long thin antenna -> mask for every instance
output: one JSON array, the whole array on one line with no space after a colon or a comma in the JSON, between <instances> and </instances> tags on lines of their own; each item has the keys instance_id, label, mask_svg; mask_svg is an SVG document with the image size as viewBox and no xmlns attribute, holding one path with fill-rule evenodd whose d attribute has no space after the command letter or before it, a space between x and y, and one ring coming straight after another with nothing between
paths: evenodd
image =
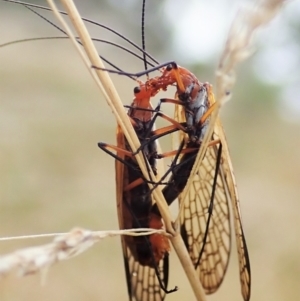
<instances>
[{"instance_id":1,"label":"long thin antenna","mask_svg":"<svg viewBox=\"0 0 300 301\"><path fill-rule=\"evenodd\" d=\"M50 40L57 39L68 39L68 36L54 36L50 37L43 37L31 38L16 40L9 42L5 42L7 43L0 44L0 48L19 43L21 43L33 41ZM115 47L125 51L126 52L131 55L142 61L144 61L144 58L140 55L125 47L116 43L104 39L92 38L91 37L92 41L104 43ZM152 63L148 62L146 63L152 67L154 67L154 65ZM75 37L78 41L79 41L79 37ZM121 69L117 69L121 72L123 71ZM115 65L111 66L114 67L114 66ZM104 61L103 57L102 58Z\"/></svg>"},{"instance_id":2,"label":"long thin antenna","mask_svg":"<svg viewBox=\"0 0 300 301\"><path fill-rule=\"evenodd\" d=\"M144 52L143 51L144 65L145 70L147 70L147 60L145 52L146 47L145 46L145 10L146 0L143 0L142 11L142 16L141 27L142 43L142 48ZM148 75L147 73L147 77L148 79Z\"/></svg>"},{"instance_id":3,"label":"long thin antenna","mask_svg":"<svg viewBox=\"0 0 300 301\"><path fill-rule=\"evenodd\" d=\"M138 50L144 53L144 55L151 59L154 63L159 64L159 62L153 57L149 54L144 51L143 49L133 42L117 31L105 25L87 18L82 17L82 20L86 21L88 23L98 26L107 30L111 32L122 39L127 42ZM32 7L48 11L52 10L48 7L43 6L24 2L15 0L3 0L1 1L17 4L28 7ZM59 11L62 15L67 15L67 13L63 11ZM49 24L50 23L52 22L48 20ZM37 14L36 10L34 12Z\"/></svg>"},{"instance_id":4,"label":"long thin antenna","mask_svg":"<svg viewBox=\"0 0 300 301\"><path fill-rule=\"evenodd\" d=\"M32 8L30 6L23 4L23 6L27 8L29 10L35 14L39 17L41 18L52 26L54 27L64 34L67 35L67 33L62 29L58 26L56 25L48 19L43 16ZM114 68L120 72L123 72L122 69L121 69L111 62L102 56L100 56L101 59L109 65ZM135 79L132 76L128 75L125 75L132 79ZM81 45L82 45L81 41L79 40L76 41Z\"/></svg>"}]
</instances>

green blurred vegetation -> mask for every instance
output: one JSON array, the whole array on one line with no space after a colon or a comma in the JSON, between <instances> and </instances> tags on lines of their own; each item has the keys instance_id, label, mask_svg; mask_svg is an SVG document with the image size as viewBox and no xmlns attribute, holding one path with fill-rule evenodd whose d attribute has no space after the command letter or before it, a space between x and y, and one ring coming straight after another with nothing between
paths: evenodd
<instances>
[{"instance_id":1,"label":"green blurred vegetation","mask_svg":"<svg viewBox=\"0 0 300 301\"><path fill-rule=\"evenodd\" d=\"M114 161L97 148L97 142L104 141L115 143L115 121L110 110L91 79L89 74L69 41L58 41L48 40L13 45L0 49L0 236L12 236L67 231L76 225L96 230L114 229L118 228L115 201ZM239 190L245 231L249 249L253 275L252 300L288 300L299 297L300 265L298 257L300 245L297 233L299 226L299 192L300 162L298 156L300 146L299 133L299 123L288 122L288 115L283 119L279 103L287 82L266 83L253 68L256 58L266 45L262 41L255 56L239 67L233 98L223 109L221 115L230 148ZM20 279L12 276L0 282L0 300L128 300L119 238L105 240L88 252L72 260L54 267L46 276L46 286L40 286L40 275ZM113 27L140 45L140 1L77 1L82 15ZM0 31L1 43L23 38L59 35L54 28L21 6L0 2ZM164 1L148 1L146 17L146 42L148 51L162 62L176 58L181 64L185 59L176 57L176 51L172 49L173 25L165 18ZM236 256L234 247L228 274L220 290L216 295L209 296L207 300L241 300ZM178 293L170 295L167 300L193 300L193 296L176 257L172 256L170 286L179 285ZM143 70L143 64L126 54L103 45L98 45L100 53L125 70L138 71ZM217 63L217 58L206 61L199 60L187 66L203 81L214 82L214 73ZM131 103L134 82L121 76L112 76L125 104ZM0 243L0 254L10 252L18 248L43 243L49 240L26 241ZM288 26L295 43L299 47L299 21L292 20ZM90 25L92 36L117 40L105 31ZM265 31L271 35L278 34L272 30L272 23ZM176 5L181 5L184 11L184 1L176 1ZM299 65L293 68L299 77ZM51 14L44 14L55 22ZM44 1L31 2L45 5Z\"/></svg>"}]
</instances>

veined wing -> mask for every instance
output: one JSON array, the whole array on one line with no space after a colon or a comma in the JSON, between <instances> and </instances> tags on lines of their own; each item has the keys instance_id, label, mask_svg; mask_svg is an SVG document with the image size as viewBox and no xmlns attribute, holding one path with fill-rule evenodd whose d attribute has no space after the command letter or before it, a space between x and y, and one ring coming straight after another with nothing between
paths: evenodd
<instances>
[{"instance_id":1,"label":"veined wing","mask_svg":"<svg viewBox=\"0 0 300 301\"><path fill-rule=\"evenodd\" d=\"M146 266L142 266L138 261L136 261L130 249L126 244L128 243L123 240L123 245L124 261L129 299L132 301L160 301L164 300L165 296L165 292L161 288L154 268ZM161 278L166 286L168 282L168 255L162 260L161 260L158 267L160 274Z\"/></svg>"},{"instance_id":2,"label":"veined wing","mask_svg":"<svg viewBox=\"0 0 300 301\"><path fill-rule=\"evenodd\" d=\"M220 120L217 120L215 127L214 135L218 135L223 147L223 152L222 156L223 160L222 167L227 187L231 202L232 212L233 210L235 232L237 248L239 263L240 276L241 288L242 295L245 301L247 301L250 299L251 287L251 276L250 261L244 233L242 225L241 213L240 208L239 199L232 165L226 140L224 131L220 122Z\"/></svg>"},{"instance_id":3,"label":"veined wing","mask_svg":"<svg viewBox=\"0 0 300 301\"><path fill-rule=\"evenodd\" d=\"M218 289L224 278L228 265L231 246L231 237L229 200L222 165L218 170L212 214L210 218L210 222L205 243L204 241L205 233L209 216L209 211L216 168L217 157L219 144L208 146L201 164L197 168L195 173L190 175L192 180L188 181L189 187L185 187L184 191L187 190L187 196L185 202L179 195L179 199L181 210L180 215L181 233L184 240L191 259L197 270L199 278L206 293L209 294L214 292ZM185 113L182 106L176 106L175 113L175 119L180 122L185 122ZM208 100L210 106L213 104L213 98ZM202 255L199 263L199 256L202 249ZM184 136L180 132L180 141ZM217 136L212 139L218 139Z\"/></svg>"},{"instance_id":4,"label":"veined wing","mask_svg":"<svg viewBox=\"0 0 300 301\"><path fill-rule=\"evenodd\" d=\"M205 243L204 241L209 215L209 207L211 203L211 199L214 179L216 171L216 166L218 149L218 145L214 145L208 147L204 158L196 174L191 174L192 180L191 185L188 189L187 199L184 203L180 218L181 224L181 233L184 240L192 261L195 265L201 282L207 294L213 293L218 289L224 278L228 265L231 246L231 236L230 219L229 200L223 168L220 166L215 187L215 193L213 203L213 208ZM201 258L198 265L199 255L203 247Z\"/></svg>"},{"instance_id":5,"label":"veined wing","mask_svg":"<svg viewBox=\"0 0 300 301\"><path fill-rule=\"evenodd\" d=\"M142 265L136 260L135 248L136 244L133 237L129 236L122 236L121 238L124 261L129 299L132 301L160 301L164 300L165 294L161 287L154 268ZM124 188L128 183L128 168L121 162L116 159L116 191L118 215L120 229L125 229L132 228L132 214L124 202ZM168 271L169 269L168 256L165 256L163 260L160 260L157 268L161 279L166 287L168 283ZM124 135L119 125L117 128L117 143L120 148L125 148L125 140ZM124 154L118 153L117 155L124 160Z\"/></svg>"},{"instance_id":6,"label":"veined wing","mask_svg":"<svg viewBox=\"0 0 300 301\"><path fill-rule=\"evenodd\" d=\"M219 168L215 191L214 204L206 241L200 263L197 268L202 285L207 293L212 293L217 290L223 280L227 267L230 253L231 243L231 237L229 207L230 202L233 211L235 231L239 261L240 277L242 294L245 301L250 299L251 276L248 252L242 226L240 209L237 190L231 161L226 140L224 131L219 120L216 121L211 141L215 141L219 140L222 147L221 163ZM188 194L187 200L184 204L184 209L181 213L182 234L185 239L187 247L194 264L197 263L200 251L203 246L203 240L208 218L208 213L214 177L216 169L216 161L218 149L218 144L207 146L204 158L195 169L195 173L190 175L192 179L189 187L186 187ZM209 95L209 102L211 107L214 101L212 91ZM177 117L183 121L183 112L177 111Z\"/></svg>"}]
</instances>

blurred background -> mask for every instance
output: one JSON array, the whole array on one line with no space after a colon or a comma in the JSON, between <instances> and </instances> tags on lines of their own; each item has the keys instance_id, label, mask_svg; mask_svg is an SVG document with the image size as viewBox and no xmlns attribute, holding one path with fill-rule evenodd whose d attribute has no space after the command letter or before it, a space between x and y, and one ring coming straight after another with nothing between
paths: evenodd
<instances>
[{"instance_id":1,"label":"blurred background","mask_svg":"<svg viewBox=\"0 0 300 301\"><path fill-rule=\"evenodd\" d=\"M76 226L97 230L118 229L115 199L114 160L98 149L97 142L104 141L115 144L115 119L72 45L68 40L45 40L12 45L0 48L0 237L59 232L65 232ZM256 38L254 56L238 68L236 84L231 101L224 106L221 116L227 136L240 196L244 228L250 254L252 273L252 300L295 300L300 294L300 242L298 237L300 204L299 199L300 162L299 158L300 96L300 5L299 1L289 1L278 15ZM173 60L193 71L201 81L215 83L214 74L230 25L241 2L229 0L193 1L151 0L146 4L146 49L161 62ZM41 275L20 278L12 275L0 281L0 300L128 300L120 241L117 237L107 239L80 256L51 268L47 275L45 285L41 285ZM75 1L82 15L111 27L141 45L141 0ZM0 44L20 39L64 35L24 7L0 1ZM237 257L234 245L226 279L216 294L208 296L208 300L241 300ZM100 53L124 70L135 73L144 69L143 63L130 55L106 45L97 44ZM171 255L170 287L177 285L181 289L176 293L168 296L167 300L195 300L175 255ZM114 75L113 79L124 103L129 104L132 99L135 82L123 76ZM0 255L20 248L47 243L49 239L0 242ZM128 46L119 38L96 26L88 26L92 36L106 39ZM55 23L51 13L40 12ZM46 6L46 1L31 1ZM167 142L162 147L169 148Z\"/></svg>"}]
</instances>

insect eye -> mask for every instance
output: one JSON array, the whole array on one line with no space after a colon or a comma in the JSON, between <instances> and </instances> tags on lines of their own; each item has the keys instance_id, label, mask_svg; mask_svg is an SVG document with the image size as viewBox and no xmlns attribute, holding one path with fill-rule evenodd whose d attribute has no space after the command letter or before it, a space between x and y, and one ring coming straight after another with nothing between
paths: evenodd
<instances>
[{"instance_id":1,"label":"insect eye","mask_svg":"<svg viewBox=\"0 0 300 301\"><path fill-rule=\"evenodd\" d=\"M166 68L167 71L171 71L173 68L173 67L170 63Z\"/></svg>"},{"instance_id":2,"label":"insect eye","mask_svg":"<svg viewBox=\"0 0 300 301\"><path fill-rule=\"evenodd\" d=\"M141 89L139 86L136 86L133 91L134 91L134 94L136 94L140 93Z\"/></svg>"}]
</instances>

